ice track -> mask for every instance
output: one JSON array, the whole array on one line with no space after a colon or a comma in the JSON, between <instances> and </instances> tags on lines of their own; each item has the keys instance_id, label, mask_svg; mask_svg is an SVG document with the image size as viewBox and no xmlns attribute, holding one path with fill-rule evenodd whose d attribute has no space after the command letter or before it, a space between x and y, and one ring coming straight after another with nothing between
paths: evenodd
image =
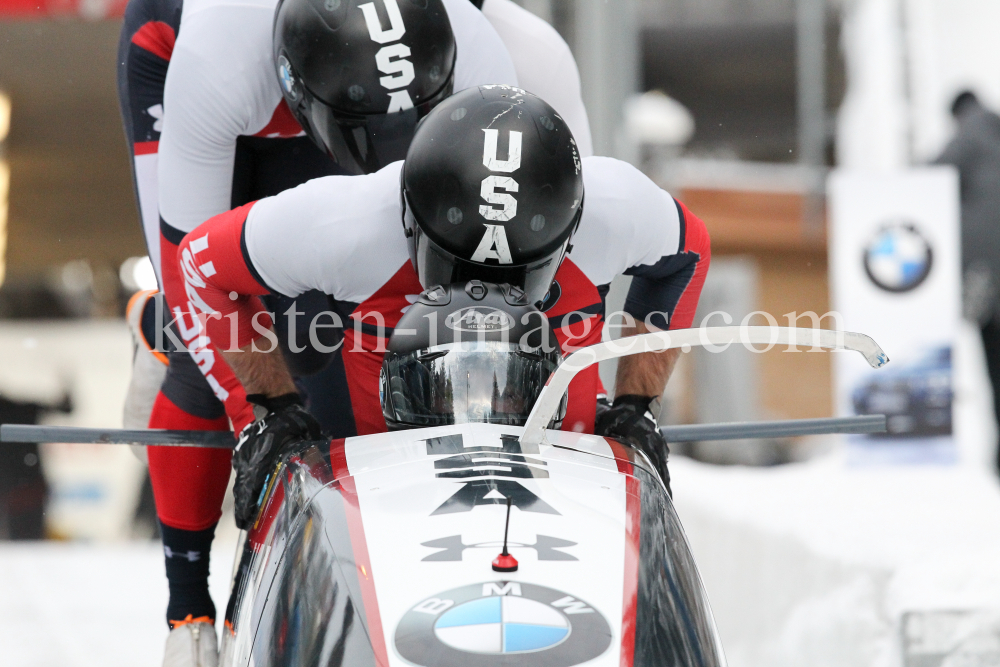
<instances>
[{"instance_id":1,"label":"ice track","mask_svg":"<svg viewBox=\"0 0 1000 667\"><path fill-rule=\"evenodd\" d=\"M0 663L6 667L160 667L167 628L164 620L167 592L162 553L159 541L91 544L50 542L30 543L0 543ZM235 542L218 540L212 551L211 587L213 598L220 613L225 610Z\"/></svg>"}]
</instances>

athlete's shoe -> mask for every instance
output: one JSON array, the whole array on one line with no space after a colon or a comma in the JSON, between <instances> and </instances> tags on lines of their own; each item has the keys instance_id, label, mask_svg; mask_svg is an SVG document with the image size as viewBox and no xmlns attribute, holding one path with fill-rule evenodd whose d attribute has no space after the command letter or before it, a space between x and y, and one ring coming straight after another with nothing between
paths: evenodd
<instances>
[{"instance_id":1,"label":"athlete's shoe","mask_svg":"<svg viewBox=\"0 0 1000 667\"><path fill-rule=\"evenodd\" d=\"M126 311L126 318L133 341L133 370L124 406L123 425L125 429L143 429L147 428L155 399L166 374L168 361L165 354L155 349L155 341L148 341L142 325L144 313L157 307L157 291L148 290L138 292L130 299ZM132 450L141 461L147 462L145 446L132 445Z\"/></svg>"},{"instance_id":2,"label":"athlete's shoe","mask_svg":"<svg viewBox=\"0 0 1000 667\"><path fill-rule=\"evenodd\" d=\"M167 638L163 663L163 667L218 667L218 653L217 642L214 624L207 616L193 618L189 615L184 621L171 621L172 629Z\"/></svg>"},{"instance_id":3,"label":"athlete's shoe","mask_svg":"<svg viewBox=\"0 0 1000 667\"><path fill-rule=\"evenodd\" d=\"M234 631L231 623L227 619L221 631L221 635L219 656L220 664L225 665L232 665L235 653Z\"/></svg>"}]
</instances>

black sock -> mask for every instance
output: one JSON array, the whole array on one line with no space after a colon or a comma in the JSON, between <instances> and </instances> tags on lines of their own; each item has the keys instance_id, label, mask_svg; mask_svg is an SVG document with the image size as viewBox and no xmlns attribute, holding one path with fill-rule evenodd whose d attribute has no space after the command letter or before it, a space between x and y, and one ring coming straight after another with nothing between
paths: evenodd
<instances>
[{"instance_id":1,"label":"black sock","mask_svg":"<svg viewBox=\"0 0 1000 667\"><path fill-rule=\"evenodd\" d=\"M215 525L200 531L190 531L173 528L160 522L169 590L169 601L167 611L167 623L172 627L171 622L185 621L188 617L197 618L207 616L214 622L216 610L209 593L208 584L210 549L214 537Z\"/></svg>"}]
</instances>

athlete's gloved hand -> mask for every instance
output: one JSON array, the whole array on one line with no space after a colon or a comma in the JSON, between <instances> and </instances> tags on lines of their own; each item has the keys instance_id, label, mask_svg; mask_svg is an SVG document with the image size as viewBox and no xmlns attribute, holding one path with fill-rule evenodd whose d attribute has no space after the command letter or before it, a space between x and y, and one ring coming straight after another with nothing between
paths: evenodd
<instances>
[{"instance_id":1,"label":"athlete's gloved hand","mask_svg":"<svg viewBox=\"0 0 1000 667\"><path fill-rule=\"evenodd\" d=\"M269 399L260 394L248 395L247 400L256 405L255 412L260 416L240 433L232 461L236 476L234 488L236 525L241 529L249 529L255 520L262 492L282 455L298 442L321 438L321 427L315 418L306 411L298 394L292 393Z\"/></svg>"},{"instance_id":2,"label":"athlete's gloved hand","mask_svg":"<svg viewBox=\"0 0 1000 667\"><path fill-rule=\"evenodd\" d=\"M598 398L595 426L595 434L614 438L628 443L644 452L661 476L669 494L671 493L668 466L669 447L667 442L652 419L646 415L654 398L635 395L624 395L615 398L614 403L608 403L606 398Z\"/></svg>"}]
</instances>

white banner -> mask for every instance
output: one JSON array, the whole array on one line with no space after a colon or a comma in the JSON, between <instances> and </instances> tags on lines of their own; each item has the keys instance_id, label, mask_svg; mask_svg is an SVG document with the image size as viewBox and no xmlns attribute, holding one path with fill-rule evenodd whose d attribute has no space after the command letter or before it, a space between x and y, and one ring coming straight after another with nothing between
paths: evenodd
<instances>
[{"instance_id":1,"label":"white banner","mask_svg":"<svg viewBox=\"0 0 1000 667\"><path fill-rule=\"evenodd\" d=\"M835 356L835 398L839 415L886 414L890 434L878 436L854 436L850 438L850 460L857 462L952 462L957 458L952 435L953 409L952 353L961 313L958 174L950 167L928 167L890 173L835 172L829 180L831 305L840 316L839 328L869 334L881 345L892 362L876 372L843 355Z\"/></svg>"}]
</instances>

